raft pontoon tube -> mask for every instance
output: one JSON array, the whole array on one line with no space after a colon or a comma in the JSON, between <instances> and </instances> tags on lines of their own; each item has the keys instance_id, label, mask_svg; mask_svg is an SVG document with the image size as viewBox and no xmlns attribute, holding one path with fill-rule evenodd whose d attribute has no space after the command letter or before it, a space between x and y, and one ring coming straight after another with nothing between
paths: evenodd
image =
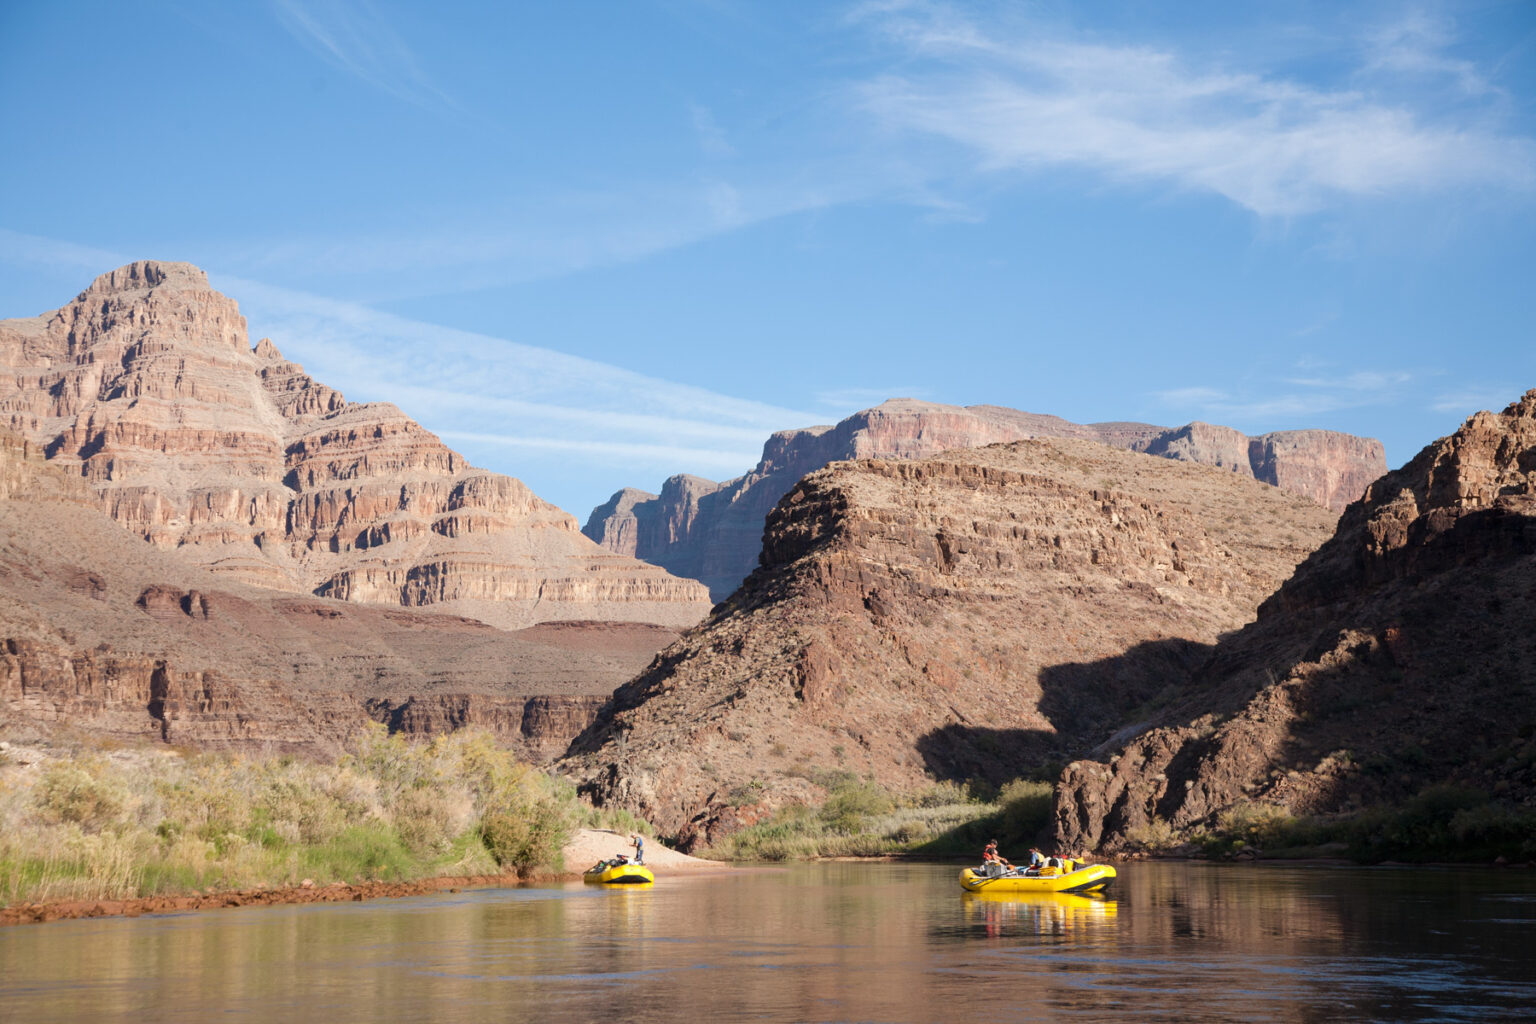
<instances>
[{"instance_id":1,"label":"raft pontoon tube","mask_svg":"<svg viewBox=\"0 0 1536 1024\"><path fill-rule=\"evenodd\" d=\"M960 874L960 884L969 892L1081 893L1099 890L1108 885L1116 876L1115 868L1103 864L1075 865L1071 870L1047 869L1042 874L1026 874L1020 870L991 877L967 867Z\"/></svg>"},{"instance_id":2,"label":"raft pontoon tube","mask_svg":"<svg viewBox=\"0 0 1536 1024\"><path fill-rule=\"evenodd\" d=\"M642 865L631 863L611 865L606 862L600 862L583 874L584 882L598 884L648 884L654 882L654 876L650 869Z\"/></svg>"}]
</instances>

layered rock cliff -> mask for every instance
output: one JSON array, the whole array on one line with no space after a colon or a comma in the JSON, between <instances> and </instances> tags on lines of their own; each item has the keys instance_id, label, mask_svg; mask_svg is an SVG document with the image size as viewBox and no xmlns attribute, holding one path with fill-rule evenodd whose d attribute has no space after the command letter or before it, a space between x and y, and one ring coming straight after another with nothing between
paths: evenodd
<instances>
[{"instance_id":1,"label":"layered rock cliff","mask_svg":"<svg viewBox=\"0 0 1536 1024\"><path fill-rule=\"evenodd\" d=\"M1104 742L1138 707L1170 699L1208 644L1251 619L1258 604L1329 533L1335 516L1319 505L1240 475L1075 440L1041 439L910 460L872 459L836 463L804 477L768 516L760 567L733 596L621 689L562 764L596 800L629 806L687 844L717 834L783 802L817 799L816 772L842 768L898 788L923 784L933 776L1009 778ZM1112 673L1094 666L1120 658Z\"/></svg>"},{"instance_id":2,"label":"layered rock cliff","mask_svg":"<svg viewBox=\"0 0 1536 1024\"><path fill-rule=\"evenodd\" d=\"M417 609L355 605L246 585L185 557L187 549L164 550L128 533L101 513L95 488L21 437L0 430L0 734L12 739L59 730L120 740L149 739L201 747L334 753L347 735L372 718L407 733L429 734L468 724L484 726L534 759L558 753L591 719L599 702L677 634L668 628L643 624L560 622L508 633L473 619Z\"/></svg>"},{"instance_id":3,"label":"layered rock cliff","mask_svg":"<svg viewBox=\"0 0 1536 1024\"><path fill-rule=\"evenodd\" d=\"M1378 441L1319 430L1278 432L1250 438L1230 428L1195 422L1173 430L1148 424L1117 422L1081 425L1056 417L990 406L959 407L895 398L878 407L855 414L834 427L821 426L773 434L765 444L761 461L749 474L720 484L685 475L667 480L659 496L627 487L592 512L582 532L616 553L631 554L708 585L715 600L723 600L756 565L765 516L801 477L835 460L869 458L922 458L945 451L1039 437L1076 438L1222 468L1278 486L1339 512L1386 469L1384 450Z\"/></svg>"},{"instance_id":4,"label":"layered rock cliff","mask_svg":"<svg viewBox=\"0 0 1536 1024\"><path fill-rule=\"evenodd\" d=\"M111 518L162 549L179 549L228 580L361 603L432 607L511 629L560 618L690 625L708 612L708 596L698 584L588 542L568 515L536 497L518 480L474 468L393 405L351 402L310 378L265 338L252 350L236 303L210 287L203 272L187 264L142 261L101 276L68 306L37 318L0 321L0 422L82 476Z\"/></svg>"},{"instance_id":5,"label":"layered rock cliff","mask_svg":"<svg viewBox=\"0 0 1536 1024\"><path fill-rule=\"evenodd\" d=\"M1454 435L1432 444L1401 469L1382 477L1344 514L1335 532L1260 609L1256 622L1219 644L1189 693L1132 739L1106 748L1107 758L1072 763L1058 786L1055 826L1065 848L1115 850L1155 819L1185 833L1211 824L1238 804L1258 804L1298 814L1327 814L1402 802L1434 784L1459 784L1518 803L1536 803L1536 586L1536 390L1498 414L1478 413ZM1097 671L1116 672L1117 659L1107 659Z\"/></svg>"}]
</instances>

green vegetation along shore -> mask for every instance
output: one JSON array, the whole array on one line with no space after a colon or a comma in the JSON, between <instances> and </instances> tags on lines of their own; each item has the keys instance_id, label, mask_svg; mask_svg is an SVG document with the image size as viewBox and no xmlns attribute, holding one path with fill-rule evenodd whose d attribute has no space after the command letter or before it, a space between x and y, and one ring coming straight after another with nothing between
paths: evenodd
<instances>
[{"instance_id":1,"label":"green vegetation along shore","mask_svg":"<svg viewBox=\"0 0 1536 1024\"><path fill-rule=\"evenodd\" d=\"M1241 804L1221 813L1213 827L1184 836L1159 819L1127 834L1133 845L1144 852L1228 859L1250 853L1274 860L1336 855L1364 864L1388 861L1411 863L1485 863L1500 860L1523 863L1536 861L1536 809L1499 800L1475 787L1436 783L1399 804L1373 807L1348 814L1325 816L1296 816L1276 806L1255 803Z\"/></svg>"},{"instance_id":2,"label":"green vegetation along shore","mask_svg":"<svg viewBox=\"0 0 1536 1024\"><path fill-rule=\"evenodd\" d=\"M905 855L943 857L978 855L988 839L997 838L1005 850L1024 850L1041 839L1050 821L1053 787L1049 782L1019 779L997 789L983 783L959 784L943 781L913 795L896 795L847 772L828 772L811 779L827 789L829 798L818 808L791 805L769 819L739 831L702 855L721 859L781 861L820 857Z\"/></svg>"},{"instance_id":3,"label":"green vegetation along shore","mask_svg":"<svg viewBox=\"0 0 1536 1024\"><path fill-rule=\"evenodd\" d=\"M0 906L27 901L102 899L300 884L308 878L319 884L561 871L561 850L571 829L583 826L629 829L641 823L623 812L595 811L577 798L573 787L522 763L481 733L461 732L426 743L409 743L377 727L359 736L349 752L329 764L288 757L255 758L151 748L103 749L52 747L44 751L12 747L0 753Z\"/></svg>"},{"instance_id":4,"label":"green vegetation along shore","mask_svg":"<svg viewBox=\"0 0 1536 1024\"><path fill-rule=\"evenodd\" d=\"M1489 863L1501 858L1512 863L1536 862L1536 810L1507 803L1475 789L1438 784L1399 804L1326 817L1296 816L1272 805L1244 804L1227 811L1209 826L1182 832L1159 819L1129 834L1130 854L1218 859L1261 856L1267 859L1339 858L1365 864L1387 861L1427 863ZM825 773L812 780L828 789L828 799L819 808L792 806L725 839L702 855L721 859L773 861L845 856L977 857L988 838L998 839L1004 854L1048 846L1054 793L1051 782L1021 778L994 790L983 783L940 783L914 795L895 795L848 773Z\"/></svg>"},{"instance_id":5,"label":"green vegetation along shore","mask_svg":"<svg viewBox=\"0 0 1536 1024\"><path fill-rule=\"evenodd\" d=\"M0 907L27 902L99 900L312 884L402 882L424 879L561 872L561 849L574 828L589 827L652 831L622 810L594 809L578 798L572 785L517 760L485 734L467 730L428 742L409 742L376 727L359 736L346 754L331 762L184 752L168 748L16 747L0 750ZM1047 838L1054 790L1047 781L1018 779L1000 788L942 782L916 794L896 795L848 772L826 772L813 779L829 793L820 807L790 806L701 852L716 860L777 861L846 856L974 857L991 837L1016 856ZM1505 805L1473 790L1438 785L1398 807L1376 808L1332 819L1296 817L1262 804L1229 810L1211 827L1188 835L1158 821L1131 834L1133 852L1180 856L1348 857L1359 862L1536 860L1536 811Z\"/></svg>"}]
</instances>

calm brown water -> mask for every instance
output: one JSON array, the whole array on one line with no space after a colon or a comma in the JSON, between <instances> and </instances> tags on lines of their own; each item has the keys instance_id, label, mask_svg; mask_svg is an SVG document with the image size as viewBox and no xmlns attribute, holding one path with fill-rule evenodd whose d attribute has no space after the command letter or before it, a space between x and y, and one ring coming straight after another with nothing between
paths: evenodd
<instances>
[{"instance_id":1,"label":"calm brown water","mask_svg":"<svg viewBox=\"0 0 1536 1024\"><path fill-rule=\"evenodd\" d=\"M0 929L0 1021L156 1020L427 1021L1124 1021L1503 1021L1536 1017L1536 876L1529 872L1467 874L1449 871L1152 864L1126 867L1114 899L969 897L957 887L955 866L822 863L722 877L663 879L646 891L573 886L472 892L363 904L255 909Z\"/></svg>"}]
</instances>

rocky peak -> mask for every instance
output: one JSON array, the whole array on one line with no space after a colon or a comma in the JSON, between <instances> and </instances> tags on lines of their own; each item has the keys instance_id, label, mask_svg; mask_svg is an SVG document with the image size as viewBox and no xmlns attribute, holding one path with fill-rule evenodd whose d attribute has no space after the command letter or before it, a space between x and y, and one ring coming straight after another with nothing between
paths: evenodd
<instances>
[{"instance_id":1,"label":"rocky peak","mask_svg":"<svg viewBox=\"0 0 1536 1024\"><path fill-rule=\"evenodd\" d=\"M1256 621L1218 644L1188 693L1132 739L1108 748L1111 757L1070 764L1057 790L1057 832L1065 848L1123 848L1155 819L1182 831L1204 827L1242 803L1300 814L1334 814L1409 799L1428 785L1459 785L1529 803L1536 800L1536 778L1525 759L1492 752L1522 749L1536 726L1528 710L1536 705L1536 637L1528 627L1536 613L1536 594L1529 582L1536 567L1536 390L1498 413L1479 412L1453 434L1428 446L1407 465L1376 480L1340 520L1336 530L1260 608Z\"/></svg>"},{"instance_id":2,"label":"rocky peak","mask_svg":"<svg viewBox=\"0 0 1536 1024\"><path fill-rule=\"evenodd\" d=\"M140 260L98 276L79 298L145 291L153 288L188 289L201 291L211 289L205 271L189 263Z\"/></svg>"},{"instance_id":3,"label":"rocky peak","mask_svg":"<svg viewBox=\"0 0 1536 1024\"><path fill-rule=\"evenodd\" d=\"M73 302L48 317L0 322L0 407L0 421L85 478L113 519L158 546L183 548L239 581L366 602L449 606L503 626L528 625L531 617L636 620L676 625L692 623L708 610L708 600L699 584L595 547L581 537L570 517L532 495L519 481L477 470L398 409L385 403L354 403L309 377L265 338L253 351L237 303L210 287L203 272L190 264L141 261L102 275Z\"/></svg>"},{"instance_id":4,"label":"rocky peak","mask_svg":"<svg viewBox=\"0 0 1536 1024\"><path fill-rule=\"evenodd\" d=\"M629 553L708 584L714 600L723 600L757 564L765 518L772 506L803 476L837 460L871 458L919 459L947 451L1040 437L1059 437L1094 441L1181 461L1213 465L1305 496L1337 513L1362 493L1367 483L1386 470L1384 450L1378 441L1323 431L1290 431L1250 438L1232 428L1196 422L1174 429L1144 423L1116 422L1082 425L1053 416L988 405L961 407L897 397L833 425L778 432L767 438L759 464L743 476L720 484L694 484L686 492L665 489L657 500L634 503L627 515L593 514L584 531L593 540L615 551Z\"/></svg>"},{"instance_id":5,"label":"rocky peak","mask_svg":"<svg viewBox=\"0 0 1536 1024\"><path fill-rule=\"evenodd\" d=\"M1253 474L1249 454L1249 438L1235 429L1196 421L1181 427L1155 435L1140 449L1152 455L1214 466L1245 474Z\"/></svg>"}]
</instances>

